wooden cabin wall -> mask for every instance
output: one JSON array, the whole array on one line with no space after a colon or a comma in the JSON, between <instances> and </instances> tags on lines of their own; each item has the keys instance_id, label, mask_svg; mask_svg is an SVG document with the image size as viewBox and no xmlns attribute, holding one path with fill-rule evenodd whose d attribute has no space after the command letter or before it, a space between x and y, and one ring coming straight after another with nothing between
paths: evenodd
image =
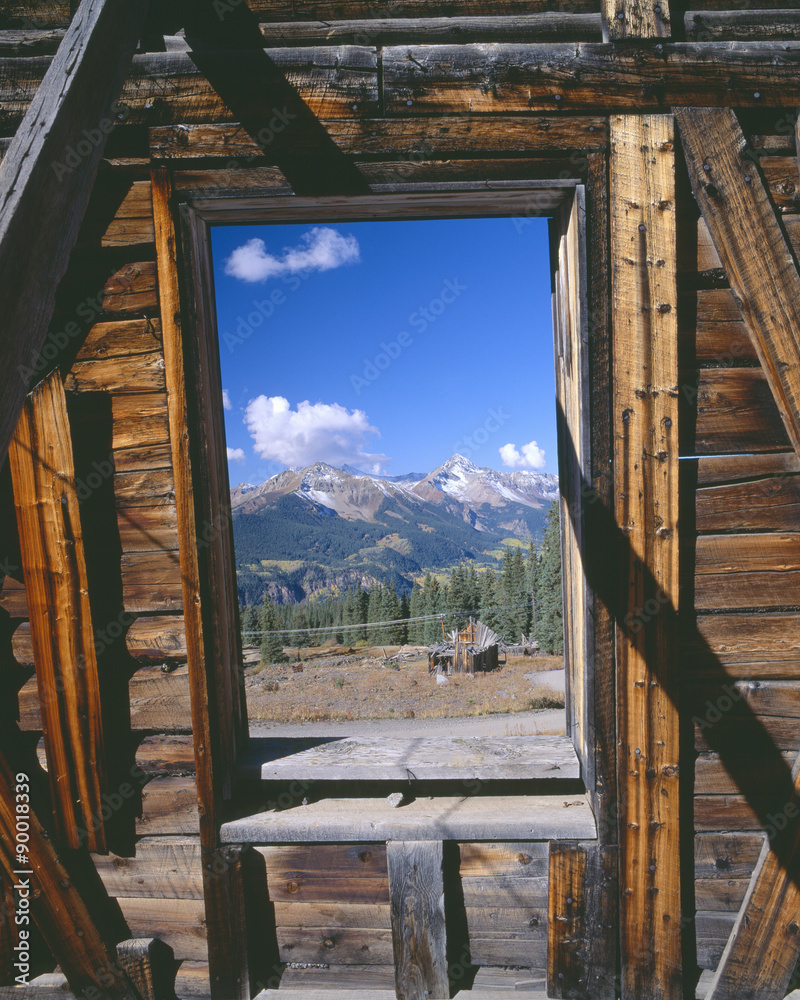
<instances>
[{"instance_id":1,"label":"wooden cabin wall","mask_svg":"<svg viewBox=\"0 0 800 1000\"><path fill-rule=\"evenodd\" d=\"M80 238L58 293L57 311L41 362L31 358L31 383L59 364L67 393L97 649L116 762L106 801L114 830L110 855L93 857L108 894L117 900L132 937L159 937L171 945L189 980L207 975L207 946L199 847L199 828L176 519L156 275L152 208L146 138L142 158L104 161ZM19 691L19 726L34 739L42 731L24 586L14 539L16 529L9 482L0 484L3 527L3 558L8 572L0 577L0 661L4 683ZM40 764L47 767L40 739Z\"/></svg>"},{"instance_id":2,"label":"wooden cabin wall","mask_svg":"<svg viewBox=\"0 0 800 1000\"><path fill-rule=\"evenodd\" d=\"M695 852L694 906L698 965L706 971L717 967L758 859L765 829L774 833L785 821L785 781L800 745L800 464L789 446L784 427L706 227L693 205L687 206L685 218L690 265L682 276L681 339L683 412L681 547L683 589L693 591L696 614L686 618L683 651L685 691L683 722L696 756L693 765ZM753 161L759 165L795 251L800 250L800 218L797 199L798 170L792 131L795 112L774 110L755 117L741 115Z\"/></svg>"}]
</instances>

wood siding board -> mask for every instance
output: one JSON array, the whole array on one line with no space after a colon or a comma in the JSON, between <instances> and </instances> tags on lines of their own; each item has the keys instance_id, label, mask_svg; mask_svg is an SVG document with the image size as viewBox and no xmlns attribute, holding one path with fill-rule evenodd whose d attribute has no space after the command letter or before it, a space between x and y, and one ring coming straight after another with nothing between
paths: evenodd
<instances>
[{"instance_id":1,"label":"wood siding board","mask_svg":"<svg viewBox=\"0 0 800 1000\"><path fill-rule=\"evenodd\" d=\"M105 851L102 795L107 786L105 748L94 633L88 593L88 580L65 395L59 372L53 373L27 397L9 453L36 668L56 828L66 844L76 849L86 843L93 851Z\"/></svg>"},{"instance_id":2,"label":"wood siding board","mask_svg":"<svg viewBox=\"0 0 800 1000\"><path fill-rule=\"evenodd\" d=\"M737 299L794 451L800 454L800 279L794 254L777 219L759 170L745 156L746 142L734 112L730 109L682 108L676 113L693 190ZM753 240L753 232L759 234L756 244Z\"/></svg>"},{"instance_id":3,"label":"wood siding board","mask_svg":"<svg viewBox=\"0 0 800 1000\"><path fill-rule=\"evenodd\" d=\"M389 874L393 948L398 1000L423 1000L427 997L446 998L450 996L447 957L443 871L443 847L441 841L392 841L387 844L386 853Z\"/></svg>"},{"instance_id":4,"label":"wood siding board","mask_svg":"<svg viewBox=\"0 0 800 1000\"><path fill-rule=\"evenodd\" d=\"M97 123L113 123L111 110L129 66L148 5L145 0L116 5L99 0L84 0L55 56L46 60L49 73L38 76L36 93L25 105L25 115L0 166L0 190L3 194L0 216L0 267L3 277L0 305L7 333L0 370L0 397L4 402L0 426L0 462L5 456L28 385L20 370L42 348L54 309L56 287L66 268L89 198L107 134ZM63 167L65 152L81 129L97 129L101 136L77 170L64 167L59 178L57 167ZM61 222L55 239L51 220L56 218Z\"/></svg>"},{"instance_id":5,"label":"wood siding board","mask_svg":"<svg viewBox=\"0 0 800 1000\"><path fill-rule=\"evenodd\" d=\"M661 597L660 610L638 629L617 627L618 781L620 846L622 997L682 997L680 920L677 667L673 634L678 601L677 468L678 394L675 232L675 178L673 122L669 117L628 117L611 118L611 184L612 308L614 334L615 514L628 546L625 582L628 622L637 618L647 601Z\"/></svg>"}]
</instances>

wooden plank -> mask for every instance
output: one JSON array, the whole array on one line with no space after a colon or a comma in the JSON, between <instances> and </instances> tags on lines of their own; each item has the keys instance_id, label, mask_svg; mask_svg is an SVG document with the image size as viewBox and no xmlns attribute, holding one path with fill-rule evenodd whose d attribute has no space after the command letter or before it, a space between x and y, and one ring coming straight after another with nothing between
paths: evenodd
<instances>
[{"instance_id":1,"label":"wooden plank","mask_svg":"<svg viewBox=\"0 0 800 1000\"><path fill-rule=\"evenodd\" d=\"M796 719L770 716L760 717L744 717L725 715L725 727L728 737L743 747L749 742L752 746L763 746L762 753L771 755L777 762L782 751L797 751L800 747L800 734ZM695 723L695 749L699 752L706 752L714 749L706 735L709 728L704 712ZM750 792L751 801L755 803L755 796ZM786 775L782 777L785 783ZM731 762L735 762L735 756Z\"/></svg>"},{"instance_id":2,"label":"wooden plank","mask_svg":"<svg viewBox=\"0 0 800 1000\"><path fill-rule=\"evenodd\" d=\"M746 48L732 43L663 42L658 46L585 43L540 45L392 46L383 49L384 92L386 115L418 113L436 114L537 112L557 109L582 113L605 109L610 112L666 111L673 106L764 107L794 104L798 92L796 60L800 59L800 46L794 42L781 43L781 62L776 63L772 43L750 43Z\"/></svg>"},{"instance_id":3,"label":"wooden plank","mask_svg":"<svg viewBox=\"0 0 800 1000\"><path fill-rule=\"evenodd\" d=\"M4 459L28 386L17 370L41 351L54 310L56 286L65 272L90 195L107 136L114 122L112 107L128 69L148 5L147 0L126 4L114 4L99 0L83 0L54 58L42 57L48 65L37 78L37 93L25 102L25 120L17 116L15 137L0 166L0 270L4 277L0 298L0 308L7 332L0 371L0 396L4 401L0 424L0 463ZM85 128L94 137L79 170L65 164L66 151ZM59 219L58 231L54 234L52 219Z\"/></svg>"},{"instance_id":4,"label":"wooden plank","mask_svg":"<svg viewBox=\"0 0 800 1000\"><path fill-rule=\"evenodd\" d=\"M489 780L514 779L538 780L579 778L580 770L574 748L568 737L544 736L534 741L521 737L465 738L421 740L388 740L384 738L357 737L329 742L264 763L260 771L262 780L407 780L411 774L417 779Z\"/></svg>"},{"instance_id":5,"label":"wooden plank","mask_svg":"<svg viewBox=\"0 0 800 1000\"><path fill-rule=\"evenodd\" d=\"M158 318L148 319L119 320L96 323L91 327L76 357L76 361L96 361L108 358L144 355L160 350L161 340L161 324Z\"/></svg>"},{"instance_id":6,"label":"wooden plank","mask_svg":"<svg viewBox=\"0 0 800 1000\"><path fill-rule=\"evenodd\" d=\"M91 906L85 901L57 853L52 839L30 807L31 785L22 775L13 773L4 755L0 753L0 865L6 877L15 887L18 913L28 912L75 992L87 991L118 1000L138 1000L137 994L113 958L113 932L107 919L102 920L96 906ZM12 845L23 845L18 835L24 817L29 826L25 848L16 853ZM31 929L20 923L20 930L25 930L24 944L30 942ZM29 905L23 909L23 900Z\"/></svg>"},{"instance_id":7,"label":"wooden plank","mask_svg":"<svg viewBox=\"0 0 800 1000\"><path fill-rule=\"evenodd\" d=\"M760 717L800 718L800 678L793 681L781 681L756 679L735 681L728 684L725 689L731 705L727 701L723 702L728 711L739 712L748 715L748 708L754 714ZM696 710L720 695L719 685L704 684L701 680L689 686L689 702ZM777 767L780 763L776 760L772 764Z\"/></svg>"},{"instance_id":8,"label":"wooden plank","mask_svg":"<svg viewBox=\"0 0 800 1000\"><path fill-rule=\"evenodd\" d=\"M191 731L191 718L188 670L185 666L166 672L159 667L146 667L137 671L129 681L129 693L132 729L164 732Z\"/></svg>"},{"instance_id":9,"label":"wooden plank","mask_svg":"<svg viewBox=\"0 0 800 1000\"><path fill-rule=\"evenodd\" d=\"M611 183L612 309L614 336L615 514L629 549L622 569L629 623L651 599L662 609L638 630L617 624L617 711L622 955L637 955L642 960L622 964L622 998L682 997L680 915L678 765L679 734L675 629L678 603L678 394L675 232L675 179L673 123L669 117L612 117L611 122Z\"/></svg>"},{"instance_id":10,"label":"wooden plank","mask_svg":"<svg viewBox=\"0 0 800 1000\"><path fill-rule=\"evenodd\" d=\"M390 911L387 892L387 901L386 905L372 904L332 903L276 902L274 906L277 927L317 928L324 927L391 930Z\"/></svg>"},{"instance_id":11,"label":"wooden plank","mask_svg":"<svg viewBox=\"0 0 800 1000\"><path fill-rule=\"evenodd\" d=\"M504 875L532 877L547 876L549 861L548 844L541 842L517 842L513 843L491 842L489 843L459 843L460 864L459 873L463 879L489 875L499 876Z\"/></svg>"},{"instance_id":12,"label":"wooden plank","mask_svg":"<svg viewBox=\"0 0 800 1000\"><path fill-rule=\"evenodd\" d=\"M125 265L108 278L103 287L101 301L103 313L121 315L158 309L158 301L156 281L156 264L150 261L143 261Z\"/></svg>"},{"instance_id":13,"label":"wooden plank","mask_svg":"<svg viewBox=\"0 0 800 1000\"><path fill-rule=\"evenodd\" d=\"M783 805L779 816L772 821L741 909L732 928L708 994L710 1000L723 1000L739 996L757 996L766 1000L781 1000L788 988L800 954L797 915L800 910L800 825L797 821L800 813L797 803L800 783L800 758L791 770L795 796Z\"/></svg>"},{"instance_id":14,"label":"wooden plank","mask_svg":"<svg viewBox=\"0 0 800 1000\"><path fill-rule=\"evenodd\" d=\"M698 756L694 768L694 791L696 795L711 794L726 795L735 794L741 791L740 785L730 774L723 764L719 755L714 753L705 753ZM771 782L778 780L783 772L780 760L768 762L754 758L745 750L741 761L737 762L737 773L752 781L761 780L768 789ZM788 751L781 755L785 766L791 767L795 755Z\"/></svg>"},{"instance_id":15,"label":"wooden plank","mask_svg":"<svg viewBox=\"0 0 800 1000\"><path fill-rule=\"evenodd\" d=\"M800 616L792 612L782 613L742 614L699 616L696 621L697 631L716 661L723 666L731 678L789 678L800 676L800 642L799 638ZM692 676L700 678L708 669L704 657L699 657L690 668ZM690 646L690 655L697 657L696 651Z\"/></svg>"},{"instance_id":16,"label":"wooden plank","mask_svg":"<svg viewBox=\"0 0 800 1000\"><path fill-rule=\"evenodd\" d=\"M171 660L186 660L186 639L183 615L137 618L132 622L126 634L126 645L131 656L139 662Z\"/></svg>"},{"instance_id":17,"label":"wooden plank","mask_svg":"<svg viewBox=\"0 0 800 1000\"><path fill-rule=\"evenodd\" d=\"M277 935L280 960L284 962L338 965L354 965L365 964L391 966L393 959L391 930L343 927L332 924L327 926L307 928L277 926Z\"/></svg>"},{"instance_id":18,"label":"wooden plank","mask_svg":"<svg viewBox=\"0 0 800 1000\"><path fill-rule=\"evenodd\" d=\"M760 854L764 838L762 834L726 833L724 834L700 834L695 837L695 877L699 879L750 879Z\"/></svg>"},{"instance_id":19,"label":"wooden plank","mask_svg":"<svg viewBox=\"0 0 800 1000\"><path fill-rule=\"evenodd\" d=\"M697 609L720 609L770 607L786 607L800 604L800 533L748 534L699 536L696 543L695 604Z\"/></svg>"},{"instance_id":20,"label":"wooden plank","mask_svg":"<svg viewBox=\"0 0 800 1000\"><path fill-rule=\"evenodd\" d=\"M95 187L75 247L81 251L92 248L145 246L153 243L154 239L151 194L149 181L123 181L122 185L105 180Z\"/></svg>"},{"instance_id":21,"label":"wooden plank","mask_svg":"<svg viewBox=\"0 0 800 1000\"><path fill-rule=\"evenodd\" d=\"M66 844L75 849L86 842L93 851L105 851L102 795L107 785L102 713L99 695L99 681L83 539L66 402L60 375L57 371L38 386L27 398L9 453L36 668L56 829Z\"/></svg>"},{"instance_id":22,"label":"wooden plank","mask_svg":"<svg viewBox=\"0 0 800 1000\"><path fill-rule=\"evenodd\" d=\"M222 827L222 841L235 843L362 842L369 840L434 840L521 839L593 839L596 835L595 822L584 795L541 795L438 797L432 800L417 799L398 809L391 808L384 798L361 798L358 812L354 813L351 800L332 798L280 810L270 810L227 822Z\"/></svg>"},{"instance_id":23,"label":"wooden plank","mask_svg":"<svg viewBox=\"0 0 800 1000\"><path fill-rule=\"evenodd\" d=\"M142 1000L155 1000L172 990L174 979L174 955L171 949L158 939L148 938L138 938L119 942L116 950L118 962L135 987Z\"/></svg>"},{"instance_id":24,"label":"wooden plank","mask_svg":"<svg viewBox=\"0 0 800 1000\"><path fill-rule=\"evenodd\" d=\"M697 912L694 917L697 939L697 961L700 968L705 969L714 969L718 966L721 956L732 931L735 918L733 914L720 913L713 912Z\"/></svg>"},{"instance_id":25,"label":"wooden plank","mask_svg":"<svg viewBox=\"0 0 800 1000\"><path fill-rule=\"evenodd\" d=\"M139 937L149 935L155 937L171 947L176 959L207 960L208 951L205 915L202 901L187 899L152 899L133 897L128 898L120 897L117 901L132 935Z\"/></svg>"},{"instance_id":26,"label":"wooden plank","mask_svg":"<svg viewBox=\"0 0 800 1000\"><path fill-rule=\"evenodd\" d=\"M694 431L694 453L699 455L752 452L783 451L791 445L764 371L759 368L706 368L691 377L687 373L682 380L682 396L690 403L697 402L696 423Z\"/></svg>"},{"instance_id":27,"label":"wooden plank","mask_svg":"<svg viewBox=\"0 0 800 1000\"><path fill-rule=\"evenodd\" d=\"M697 531L704 533L716 533L726 531L770 531L775 532L800 531L800 477L780 475L728 485L708 487L697 491L695 523Z\"/></svg>"},{"instance_id":28,"label":"wooden plank","mask_svg":"<svg viewBox=\"0 0 800 1000\"><path fill-rule=\"evenodd\" d=\"M721 11L711 10L701 11L689 10L684 13L684 24L687 40L700 42L728 41L796 40L800 38L800 13L795 10L782 11L772 10L731 10Z\"/></svg>"},{"instance_id":29,"label":"wooden plank","mask_svg":"<svg viewBox=\"0 0 800 1000\"><path fill-rule=\"evenodd\" d=\"M800 281L796 261L774 212L759 172L745 161L746 141L733 111L683 108L676 114L694 193L743 314L790 440L796 452L800 455L800 340L797 332L800 327ZM759 234L756 244L753 240L753 232Z\"/></svg>"},{"instance_id":30,"label":"wooden plank","mask_svg":"<svg viewBox=\"0 0 800 1000\"><path fill-rule=\"evenodd\" d=\"M104 856L95 854L92 859L110 897L124 897L202 899L202 874L199 839L195 837L147 837L137 842L134 857L123 857L112 854Z\"/></svg>"},{"instance_id":31,"label":"wooden plank","mask_svg":"<svg viewBox=\"0 0 800 1000\"><path fill-rule=\"evenodd\" d=\"M153 551L178 552L178 528L175 506L157 506L155 507L131 507L117 511L117 521L120 541L123 553Z\"/></svg>"},{"instance_id":32,"label":"wooden plank","mask_svg":"<svg viewBox=\"0 0 800 1000\"><path fill-rule=\"evenodd\" d=\"M546 910L548 894L548 879L546 874L542 876L519 877L498 875L466 878L462 879L461 889L468 918L470 913L479 910L484 911L495 908L507 909L529 908Z\"/></svg>"},{"instance_id":33,"label":"wooden plank","mask_svg":"<svg viewBox=\"0 0 800 1000\"><path fill-rule=\"evenodd\" d=\"M473 963L480 966L490 965L495 966L515 966L543 973L547 966L547 944L544 935L539 941L531 941L525 936L515 936L510 934L490 935L470 936L470 958ZM464 991L462 995L467 1000L473 995L471 991Z\"/></svg>"},{"instance_id":34,"label":"wooden plank","mask_svg":"<svg viewBox=\"0 0 800 1000\"><path fill-rule=\"evenodd\" d=\"M697 462L697 483L699 487L741 480L785 473L800 472L800 460L792 451L774 454L729 456L709 456L699 458Z\"/></svg>"},{"instance_id":35,"label":"wooden plank","mask_svg":"<svg viewBox=\"0 0 800 1000\"><path fill-rule=\"evenodd\" d=\"M316 903L389 904L388 872L385 846L381 844L355 844L349 845L315 844L292 847L255 847L256 851L264 858L269 896L273 902Z\"/></svg>"},{"instance_id":36,"label":"wooden plank","mask_svg":"<svg viewBox=\"0 0 800 1000\"><path fill-rule=\"evenodd\" d=\"M214 349L219 367L218 349L198 326L198 342L192 350L184 341L178 280L177 237L172 211L172 187L167 171L159 168L151 175L157 252L160 303L168 395L168 409L180 546L180 564L197 776L201 842L204 854L205 902L209 933L209 960L213 1000L249 999L246 952L241 950L237 924L225 915L232 887L227 880L212 878L212 868L219 839L222 802L232 796L238 747L247 732L238 656L230 648L239 644L238 606L225 588L225 571L233 572L227 476L217 448L222 424L221 387L218 373L211 387L205 383L214 375L209 370L209 352ZM188 399L190 370L201 383L201 400ZM221 476L227 497L221 497Z\"/></svg>"},{"instance_id":37,"label":"wooden plank","mask_svg":"<svg viewBox=\"0 0 800 1000\"><path fill-rule=\"evenodd\" d=\"M342 152L350 156L391 158L392 154L412 163L449 156L506 153L562 153L566 149L603 149L607 146L608 130L606 121L599 116L587 118L573 117L533 116L525 119L516 118L463 120L450 118L413 119L323 120L319 123ZM229 124L168 126L153 128L150 133L152 155L189 167L194 160L246 158L250 164L257 162L267 163L274 152L270 144L258 144L240 124ZM302 153L307 137L300 134L292 146L296 154Z\"/></svg>"},{"instance_id":38,"label":"wooden plank","mask_svg":"<svg viewBox=\"0 0 800 1000\"><path fill-rule=\"evenodd\" d=\"M169 506L174 504L174 483L171 468L137 470L130 472L118 472L114 479L114 490L117 509L124 509L141 506Z\"/></svg>"},{"instance_id":39,"label":"wooden plank","mask_svg":"<svg viewBox=\"0 0 800 1000\"><path fill-rule=\"evenodd\" d=\"M744 899L748 885L748 877L737 879L697 879L694 884L695 900L698 909L733 913L738 912Z\"/></svg>"},{"instance_id":40,"label":"wooden plank","mask_svg":"<svg viewBox=\"0 0 800 1000\"><path fill-rule=\"evenodd\" d=\"M547 951L547 991L549 996L569 998L585 996L587 984L585 980L586 968L579 951L586 929L587 915L585 911L584 884L586 873L586 856L578 844L550 843L550 880Z\"/></svg>"},{"instance_id":41,"label":"wooden plank","mask_svg":"<svg viewBox=\"0 0 800 1000\"><path fill-rule=\"evenodd\" d=\"M758 358L732 292L728 288L700 289L696 294L696 320L686 338L695 337L694 355L699 363L738 364L744 362L756 362Z\"/></svg>"},{"instance_id":42,"label":"wooden plank","mask_svg":"<svg viewBox=\"0 0 800 1000\"><path fill-rule=\"evenodd\" d=\"M24 584L10 576L4 576L0 590L0 607L8 613L10 617L28 617L29 612L26 593Z\"/></svg>"},{"instance_id":43,"label":"wooden plank","mask_svg":"<svg viewBox=\"0 0 800 1000\"><path fill-rule=\"evenodd\" d=\"M150 611L180 611L183 607L183 596L181 572L177 551L157 552L127 553L122 556L121 564L123 604L125 612L136 613Z\"/></svg>"},{"instance_id":44,"label":"wooden plank","mask_svg":"<svg viewBox=\"0 0 800 1000\"><path fill-rule=\"evenodd\" d=\"M117 394L130 392L163 391L165 387L164 362L161 350L130 357L85 361L75 361L65 379L65 388L71 392L105 392Z\"/></svg>"},{"instance_id":45,"label":"wooden plank","mask_svg":"<svg viewBox=\"0 0 800 1000\"><path fill-rule=\"evenodd\" d=\"M386 847L389 878L393 949L398 1000L424 1000L428 998L449 998L450 992L447 959L447 938L445 922L443 869L443 846L441 841L391 841Z\"/></svg>"},{"instance_id":46,"label":"wooden plank","mask_svg":"<svg viewBox=\"0 0 800 1000\"><path fill-rule=\"evenodd\" d=\"M167 400L165 394L158 392L154 393L132 393L112 396L111 402L112 412L112 449L116 452L128 448L139 448L166 443L169 439Z\"/></svg>"},{"instance_id":47,"label":"wooden plank","mask_svg":"<svg viewBox=\"0 0 800 1000\"><path fill-rule=\"evenodd\" d=\"M661 38L668 38L672 35L670 9L669 4L654 0L603 0L602 11L603 15L604 35L606 40Z\"/></svg>"},{"instance_id":48,"label":"wooden plank","mask_svg":"<svg viewBox=\"0 0 800 1000\"><path fill-rule=\"evenodd\" d=\"M199 834L199 819L196 781L194 777L155 777L142 789L142 815L136 822L136 835L141 836L168 834Z\"/></svg>"},{"instance_id":49,"label":"wooden plank","mask_svg":"<svg viewBox=\"0 0 800 1000\"><path fill-rule=\"evenodd\" d=\"M135 752L136 764L145 774L153 773L183 775L194 773L195 765L193 750L193 742L191 736L157 734L138 738L138 744Z\"/></svg>"},{"instance_id":50,"label":"wooden plank","mask_svg":"<svg viewBox=\"0 0 800 1000\"><path fill-rule=\"evenodd\" d=\"M761 830L762 826L754 806L750 804L745 796L735 796L713 795L706 796L696 795L694 799L694 826L696 831L710 832L715 831L725 832L739 830Z\"/></svg>"}]
</instances>

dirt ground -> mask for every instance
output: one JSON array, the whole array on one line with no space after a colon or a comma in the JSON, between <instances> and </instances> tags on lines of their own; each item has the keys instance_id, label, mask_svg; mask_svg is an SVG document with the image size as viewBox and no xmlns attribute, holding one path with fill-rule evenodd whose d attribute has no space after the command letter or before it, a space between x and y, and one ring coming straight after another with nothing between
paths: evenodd
<instances>
[{"instance_id":1,"label":"dirt ground","mask_svg":"<svg viewBox=\"0 0 800 1000\"><path fill-rule=\"evenodd\" d=\"M487 673L452 675L443 684L428 673L427 655L422 647L325 647L300 650L301 662L261 665L257 648L245 649L247 706L250 723L301 723L334 721L464 719L488 716L509 716L541 710L564 708L564 694L552 687L536 683L536 673L563 668L563 659L554 657L510 657L505 665ZM295 661L298 652L287 650ZM513 720L505 728L513 730Z\"/></svg>"}]
</instances>

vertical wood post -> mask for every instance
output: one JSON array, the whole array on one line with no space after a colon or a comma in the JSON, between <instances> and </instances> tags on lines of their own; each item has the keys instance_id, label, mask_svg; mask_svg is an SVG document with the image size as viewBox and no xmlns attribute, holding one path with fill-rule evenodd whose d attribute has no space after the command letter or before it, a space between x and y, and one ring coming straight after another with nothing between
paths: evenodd
<instances>
[{"instance_id":1,"label":"vertical wood post","mask_svg":"<svg viewBox=\"0 0 800 1000\"><path fill-rule=\"evenodd\" d=\"M450 997L446 949L443 871L443 845L441 841L387 842L387 859L389 878L392 931L397 1000L439 1000Z\"/></svg>"},{"instance_id":2,"label":"vertical wood post","mask_svg":"<svg viewBox=\"0 0 800 1000\"><path fill-rule=\"evenodd\" d=\"M618 572L624 588L617 630L617 701L620 906L623 1000L675 1000L682 996L678 753L679 741L676 641L678 596L678 391L674 125L670 116L614 116L611 120L610 192L611 206L615 518L623 539Z\"/></svg>"},{"instance_id":3,"label":"vertical wood post","mask_svg":"<svg viewBox=\"0 0 800 1000\"><path fill-rule=\"evenodd\" d=\"M98 674L71 441L65 396L59 371L50 375L27 397L9 453L39 695L56 829L64 843L75 849L84 845L99 853L106 852L101 796L107 785Z\"/></svg>"}]
</instances>

